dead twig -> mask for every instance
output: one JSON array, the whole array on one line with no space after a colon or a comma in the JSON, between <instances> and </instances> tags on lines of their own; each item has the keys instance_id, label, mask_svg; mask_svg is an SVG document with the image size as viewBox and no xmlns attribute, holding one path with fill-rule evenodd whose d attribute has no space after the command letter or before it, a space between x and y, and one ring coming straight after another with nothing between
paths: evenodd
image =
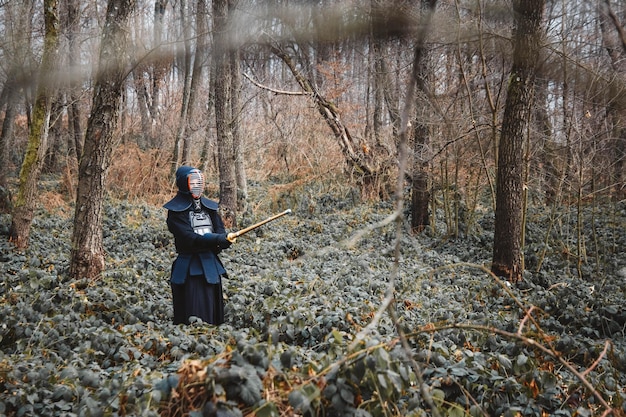
<instances>
[{"instance_id":1,"label":"dead twig","mask_svg":"<svg viewBox=\"0 0 626 417\"><path fill-rule=\"evenodd\" d=\"M586 375L594 369L597 364L605 354L610 341L605 341L605 348L600 356L591 367L583 372L579 372L552 347L547 347L535 340L519 334L510 332L493 327L477 324L467 324L455 323L450 325L438 326L430 326L422 328L419 332L413 333L429 333L452 329L475 330L481 331L487 333L494 333L507 338L519 340L525 344L540 350L542 352L555 358L577 378L590 392L606 410L601 416L616 415L613 409L591 383L586 379Z\"/></svg>"},{"instance_id":2,"label":"dead twig","mask_svg":"<svg viewBox=\"0 0 626 417\"><path fill-rule=\"evenodd\" d=\"M262 84L253 79L251 76L245 73L242 73L243 76L256 86L262 89L272 92L276 94L285 95L310 96L312 93L301 91L293 91L279 90Z\"/></svg>"}]
</instances>

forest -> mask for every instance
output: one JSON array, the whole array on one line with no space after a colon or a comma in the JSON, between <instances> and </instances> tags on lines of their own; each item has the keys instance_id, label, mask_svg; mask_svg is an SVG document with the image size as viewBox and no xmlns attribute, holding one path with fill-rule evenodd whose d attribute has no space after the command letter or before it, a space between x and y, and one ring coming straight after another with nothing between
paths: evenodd
<instances>
[{"instance_id":1,"label":"forest","mask_svg":"<svg viewBox=\"0 0 626 417\"><path fill-rule=\"evenodd\" d=\"M619 0L271 0L101 0L0 0L0 416L310 416L626 416L626 125L626 2ZM174 325L170 276L176 250L163 205L176 194L175 171L185 164L206 173L205 196L217 202L227 230L235 232L287 209L291 212L241 237L220 255L228 274L224 280L225 324L212 325L195 318L187 325Z\"/></svg>"}]
</instances>

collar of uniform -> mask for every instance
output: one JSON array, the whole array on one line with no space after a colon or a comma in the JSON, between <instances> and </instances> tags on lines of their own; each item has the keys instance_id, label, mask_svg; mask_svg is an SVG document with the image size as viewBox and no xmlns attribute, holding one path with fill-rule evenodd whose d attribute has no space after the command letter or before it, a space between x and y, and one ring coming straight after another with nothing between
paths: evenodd
<instances>
[{"instance_id":1,"label":"collar of uniform","mask_svg":"<svg viewBox=\"0 0 626 417\"><path fill-rule=\"evenodd\" d=\"M178 192L176 196L166 203L163 207L169 210L180 212L180 211L184 211L191 207L193 203L193 199L190 194L186 193ZM219 204L202 196L201 201L203 206L211 210L217 210Z\"/></svg>"}]
</instances>

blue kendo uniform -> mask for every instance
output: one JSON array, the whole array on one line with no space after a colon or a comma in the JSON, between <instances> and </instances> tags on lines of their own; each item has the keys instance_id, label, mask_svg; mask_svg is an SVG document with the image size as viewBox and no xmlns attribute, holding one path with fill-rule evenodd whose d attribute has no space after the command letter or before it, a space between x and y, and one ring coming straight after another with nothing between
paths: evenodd
<instances>
[{"instance_id":1,"label":"blue kendo uniform","mask_svg":"<svg viewBox=\"0 0 626 417\"><path fill-rule=\"evenodd\" d=\"M218 256L220 252L230 246L222 219L218 213L218 203L201 196L195 199L189 188L189 177L192 171L200 172L193 167L183 166L176 171L176 180L178 191L175 197L165 204L164 208L168 209L167 224L169 231L173 234L177 255L172 265L170 284L172 289L175 324L183 323L188 324L190 315L212 324L220 324L224 322L224 309L222 289L222 276L226 276L226 271Z\"/></svg>"}]
</instances>

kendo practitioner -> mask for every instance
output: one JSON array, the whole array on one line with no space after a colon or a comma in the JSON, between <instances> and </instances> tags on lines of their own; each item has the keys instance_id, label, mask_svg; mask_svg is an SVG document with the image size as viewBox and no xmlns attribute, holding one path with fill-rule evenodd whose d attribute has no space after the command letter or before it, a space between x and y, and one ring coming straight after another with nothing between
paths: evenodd
<instances>
[{"instance_id":1,"label":"kendo practitioner","mask_svg":"<svg viewBox=\"0 0 626 417\"><path fill-rule=\"evenodd\" d=\"M231 243L228 239L223 222L218 213L218 204L202 196L205 187L204 176L200 170L189 166L182 166L176 170L176 182L178 189L177 195L163 206L168 210L167 219L168 230L174 235L177 256L172 265L170 280L173 300L174 324L189 324L189 317L194 316L208 323L218 325L224 322L224 304L222 288L222 277L226 277L226 271L218 256L221 251L230 247Z\"/></svg>"}]
</instances>

